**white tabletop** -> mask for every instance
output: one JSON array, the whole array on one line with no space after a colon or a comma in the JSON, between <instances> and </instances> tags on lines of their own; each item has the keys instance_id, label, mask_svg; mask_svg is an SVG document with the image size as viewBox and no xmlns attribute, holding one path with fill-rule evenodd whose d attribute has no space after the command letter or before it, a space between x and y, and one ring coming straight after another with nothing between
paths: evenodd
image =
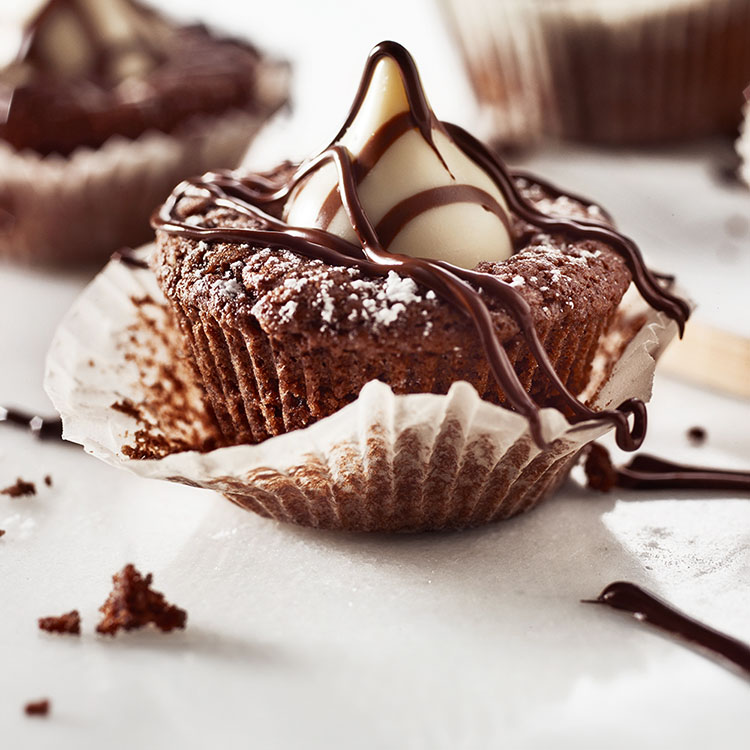
<instances>
[{"instance_id":1,"label":"white tabletop","mask_svg":"<svg viewBox=\"0 0 750 750\"><path fill-rule=\"evenodd\" d=\"M144 480L101 464L75 447L39 443L20 431L0 428L0 488L22 477L37 483L36 498L0 498L0 644L0 724L3 748L157 747L354 748L517 748L748 747L750 684L714 662L614 612L578 603L618 578L645 585L715 627L750 641L750 502L731 493L683 492L595 494L570 481L559 495L522 518L465 533L409 536L353 536L293 528L255 517L210 492ZM747 335L746 296L750 193L717 184L710 178L722 147L709 144L668 154L601 153L583 149L545 150L527 161L547 177L601 199L657 265L677 273L700 305L698 317ZM369 46L384 36L400 38L416 53L437 114L470 126L470 102L459 75L442 77L457 61L433 15L421 3L335 4L239 4L215 0L210 8L232 28L268 38L280 52L298 49L300 109L288 132L308 133L302 156L337 129ZM0 401L48 411L41 385L44 355L57 322L86 281L85 275L0 267ZM735 467L750 465L750 404L657 377L647 450L679 460ZM97 611L110 589L110 576L128 562L155 574L155 587L189 612L187 631L166 635L148 631L107 638L94 635ZM82 638L48 636L36 629L36 618L74 609L84 617ZM24 717L23 703L46 696L53 702L47 720ZM333 18L348 28L336 57L347 63L329 68ZM684 432L695 424L707 428L709 441L700 448L689 445ZM327 98L318 108L302 91L322 81ZM279 35L281 8L297 19L296 30ZM182 8L207 8L190 0Z\"/></svg>"}]
</instances>

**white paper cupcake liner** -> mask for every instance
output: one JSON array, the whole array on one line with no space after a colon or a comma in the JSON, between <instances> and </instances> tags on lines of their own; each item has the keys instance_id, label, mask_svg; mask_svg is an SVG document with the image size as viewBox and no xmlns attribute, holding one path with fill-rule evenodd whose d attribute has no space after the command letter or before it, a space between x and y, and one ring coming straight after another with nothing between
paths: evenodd
<instances>
[{"instance_id":1,"label":"white paper cupcake liner","mask_svg":"<svg viewBox=\"0 0 750 750\"><path fill-rule=\"evenodd\" d=\"M22 262L61 265L83 264L100 261L122 246L138 247L152 236L148 221L153 210L181 180L209 169L237 167L253 137L265 120L285 102L288 89L288 67L282 64L268 63L258 71L258 107L256 112L232 110L216 115L200 115L190 119L175 133L148 131L136 139L114 136L97 149L80 148L68 157L57 155L42 156L29 150L19 151L0 141L0 256Z\"/></svg>"},{"instance_id":2,"label":"white paper cupcake liner","mask_svg":"<svg viewBox=\"0 0 750 750\"><path fill-rule=\"evenodd\" d=\"M395 395L387 385L373 380L365 385L356 401L311 426L252 445L240 445L199 452L190 449L153 459L131 458L138 433L147 423L149 438L196 445L206 435L206 413L200 393L177 349L178 333L172 329L171 317L152 272L113 261L87 287L60 325L48 355L45 388L63 419L65 438L83 445L86 451L108 463L145 476L217 490L239 505L271 518L315 527L363 531L414 531L465 528L508 517L531 508L562 482L581 448L608 431L607 425L592 421L571 426L561 412L550 408L541 410L543 430L551 445L540 451L531 438L527 421L516 413L481 400L473 387L464 382L454 383L447 395L420 394ZM598 408L615 406L630 396L648 400L656 361L677 329L663 314L641 307L622 317L628 321L602 350L602 360L590 385Z\"/></svg>"}]
</instances>

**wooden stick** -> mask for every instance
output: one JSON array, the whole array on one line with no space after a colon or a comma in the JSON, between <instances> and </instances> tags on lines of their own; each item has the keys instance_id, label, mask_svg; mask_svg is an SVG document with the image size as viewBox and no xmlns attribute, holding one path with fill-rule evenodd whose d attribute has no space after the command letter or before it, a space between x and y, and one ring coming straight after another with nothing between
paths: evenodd
<instances>
[{"instance_id":1,"label":"wooden stick","mask_svg":"<svg viewBox=\"0 0 750 750\"><path fill-rule=\"evenodd\" d=\"M659 367L661 371L699 385L726 392L735 396L750 398L750 339L719 329L699 323L690 322L687 327L684 338L673 343L660 360Z\"/></svg>"}]
</instances>

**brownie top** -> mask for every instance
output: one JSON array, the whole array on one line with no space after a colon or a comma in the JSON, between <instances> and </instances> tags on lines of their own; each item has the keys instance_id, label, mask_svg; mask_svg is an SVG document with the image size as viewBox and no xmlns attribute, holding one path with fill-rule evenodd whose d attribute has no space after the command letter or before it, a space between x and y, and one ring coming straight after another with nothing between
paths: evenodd
<instances>
[{"instance_id":1,"label":"brownie top","mask_svg":"<svg viewBox=\"0 0 750 750\"><path fill-rule=\"evenodd\" d=\"M280 248L194 240L157 231L156 273L167 296L185 306L206 310L231 325L245 325L251 317L270 336L303 334L311 343L345 337L349 343L408 339L414 348L444 350L447 341L456 346L465 345L467 336L475 337L471 321L454 306L410 278L391 271L383 276L367 275L357 268L332 265ZM481 262L475 269L512 284L530 306L535 322L545 328L559 320L605 314L617 304L632 277L620 255L603 243L590 240L575 241L542 232L512 215L511 226L516 253L504 262ZM553 196L538 185L520 177L515 179L518 190L533 204L548 214L605 221L603 213L597 206L581 203L566 196ZM192 225L208 227L259 227L252 219L227 209L203 206L199 200L184 199L176 208L181 219ZM499 341L506 342L519 333L519 325L497 298L480 292L492 315Z\"/></svg>"},{"instance_id":2,"label":"brownie top","mask_svg":"<svg viewBox=\"0 0 750 750\"><path fill-rule=\"evenodd\" d=\"M74 0L51 0L30 24L21 52L15 61L0 72L0 114L0 137L15 148L67 155L79 146L98 147L114 134L133 139L150 129L172 133L194 114L218 114L232 108L263 112L268 106L257 83L262 57L248 42L220 37L201 25L179 26L137 3L121 0L127 15L128 37L116 41L98 36L89 12ZM62 19L75 36L60 41L58 32L51 26Z\"/></svg>"}]
</instances>

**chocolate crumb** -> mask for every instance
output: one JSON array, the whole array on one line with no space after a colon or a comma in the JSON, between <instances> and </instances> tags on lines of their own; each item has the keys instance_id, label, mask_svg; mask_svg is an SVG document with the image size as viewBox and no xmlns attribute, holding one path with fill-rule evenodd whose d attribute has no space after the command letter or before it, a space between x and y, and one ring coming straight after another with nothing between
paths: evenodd
<instances>
[{"instance_id":1,"label":"chocolate crumb","mask_svg":"<svg viewBox=\"0 0 750 750\"><path fill-rule=\"evenodd\" d=\"M35 495L36 493L36 487L34 483L26 481L19 477L14 484L0 490L0 494L7 495L13 498Z\"/></svg>"},{"instance_id":2,"label":"chocolate crumb","mask_svg":"<svg viewBox=\"0 0 750 750\"><path fill-rule=\"evenodd\" d=\"M0 537L4 536L6 532L4 531L6 530L0 529Z\"/></svg>"},{"instance_id":3,"label":"chocolate crumb","mask_svg":"<svg viewBox=\"0 0 750 750\"><path fill-rule=\"evenodd\" d=\"M52 480L51 475L47 474L49 475L45 475L44 480L44 482L47 487L51 487L53 483Z\"/></svg>"},{"instance_id":4,"label":"chocolate crumb","mask_svg":"<svg viewBox=\"0 0 750 750\"><path fill-rule=\"evenodd\" d=\"M128 630L139 629L151 623L164 632L168 632L176 628L184 629L188 614L183 610L167 602L163 594L150 588L153 578L151 573L143 577L132 564L128 564L118 573L113 576L114 587L106 602L100 607L103 617L96 629L101 634L114 635L120 630Z\"/></svg>"},{"instance_id":5,"label":"chocolate crumb","mask_svg":"<svg viewBox=\"0 0 750 750\"><path fill-rule=\"evenodd\" d=\"M80 616L78 610L72 610L71 612L58 616L39 618L38 623L40 629L50 633L67 634L80 635Z\"/></svg>"},{"instance_id":6,"label":"chocolate crumb","mask_svg":"<svg viewBox=\"0 0 750 750\"><path fill-rule=\"evenodd\" d=\"M588 448L588 452L584 466L588 488L604 492L608 492L615 486L617 478L617 472L612 464L608 450L603 446L593 442Z\"/></svg>"},{"instance_id":7,"label":"chocolate crumb","mask_svg":"<svg viewBox=\"0 0 750 750\"><path fill-rule=\"evenodd\" d=\"M28 702L23 709L28 716L46 716L49 714L50 706L50 701L46 699L36 701Z\"/></svg>"},{"instance_id":8,"label":"chocolate crumb","mask_svg":"<svg viewBox=\"0 0 750 750\"><path fill-rule=\"evenodd\" d=\"M686 434L690 443L696 446L700 446L706 441L707 435L707 431L703 428L699 426L694 426L687 430Z\"/></svg>"}]
</instances>

